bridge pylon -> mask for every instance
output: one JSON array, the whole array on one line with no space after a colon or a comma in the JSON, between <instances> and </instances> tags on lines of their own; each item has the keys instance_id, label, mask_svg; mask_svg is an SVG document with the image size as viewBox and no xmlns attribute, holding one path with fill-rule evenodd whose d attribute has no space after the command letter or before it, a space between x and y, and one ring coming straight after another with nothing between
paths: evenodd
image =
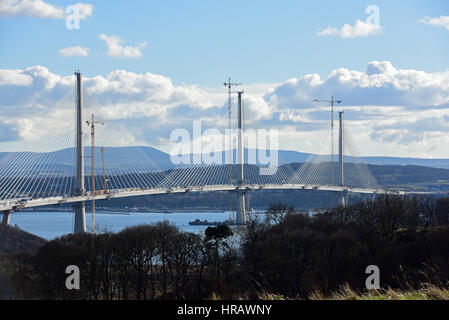
<instances>
[{"instance_id":1,"label":"bridge pylon","mask_svg":"<svg viewBox=\"0 0 449 320\"><path fill-rule=\"evenodd\" d=\"M339 111L339 170L340 182L340 186L343 187L345 186L344 173L344 121L343 114L344 116L344 111ZM341 201L341 206L346 207L348 203L348 194L347 190L342 192Z\"/></svg>"},{"instance_id":2,"label":"bridge pylon","mask_svg":"<svg viewBox=\"0 0 449 320\"><path fill-rule=\"evenodd\" d=\"M83 98L82 75L80 71L75 72L76 78L76 149L76 166L75 189L75 195L82 196L85 194L84 177L84 157L83 134ZM82 233L86 232L85 204L83 200L74 204L75 217L74 226L74 233Z\"/></svg>"},{"instance_id":3,"label":"bridge pylon","mask_svg":"<svg viewBox=\"0 0 449 320\"><path fill-rule=\"evenodd\" d=\"M237 158L238 162L239 170L238 182L240 186L245 183L244 174L244 146L243 125L244 121L243 112L243 91L239 91L238 94L238 154ZM245 194L245 190L238 190L238 201L236 217L236 224L245 224L247 223Z\"/></svg>"}]
</instances>

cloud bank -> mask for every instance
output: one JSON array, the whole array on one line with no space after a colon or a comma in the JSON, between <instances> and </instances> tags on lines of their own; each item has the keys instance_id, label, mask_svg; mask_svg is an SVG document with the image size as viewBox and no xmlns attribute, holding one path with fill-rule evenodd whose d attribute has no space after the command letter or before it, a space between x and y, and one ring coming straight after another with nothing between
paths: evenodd
<instances>
[{"instance_id":1,"label":"cloud bank","mask_svg":"<svg viewBox=\"0 0 449 320\"><path fill-rule=\"evenodd\" d=\"M345 111L346 128L350 129L361 155L380 155L434 157L449 157L447 146L449 142L449 70L431 73L418 70L397 68L389 61L371 61L364 71L341 68L333 70L325 79L316 74L309 74L245 94L245 115L247 128L277 128L280 133L279 142L281 148L310 152L328 152L328 145L330 109L328 105L314 103L313 98L325 99L333 95L344 102L335 109ZM153 145L169 152L169 138L172 130L178 128L192 129L192 120L202 119L203 130L210 128L224 130L227 126L227 92L190 85L174 85L170 78L152 73L136 73L123 70L116 70L105 76L86 77L84 83L86 114L96 113L110 125L121 127L130 144ZM0 141L33 141L53 129L59 122L73 127L74 75L62 76L53 73L41 65L23 69L0 69Z\"/></svg>"}]
</instances>

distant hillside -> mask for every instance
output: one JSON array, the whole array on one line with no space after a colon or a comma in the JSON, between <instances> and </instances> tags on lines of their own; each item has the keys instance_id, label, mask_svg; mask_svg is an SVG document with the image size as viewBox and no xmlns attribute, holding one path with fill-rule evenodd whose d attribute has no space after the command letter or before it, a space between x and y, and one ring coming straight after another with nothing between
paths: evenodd
<instances>
[{"instance_id":1,"label":"distant hillside","mask_svg":"<svg viewBox=\"0 0 449 320\"><path fill-rule=\"evenodd\" d=\"M356 162L369 164L380 165L410 165L428 167L449 169L449 159L435 159L413 158L389 157L358 157L360 158L352 157L345 157L345 160L351 162L355 161Z\"/></svg>"},{"instance_id":2,"label":"distant hillside","mask_svg":"<svg viewBox=\"0 0 449 320\"><path fill-rule=\"evenodd\" d=\"M344 158L345 162L360 163L378 165L411 165L428 167L449 169L449 159L434 159L414 158L392 157L384 157L380 156L370 157L363 157L345 156ZM323 161L330 161L330 155L319 155L289 150L278 150L278 158L279 164L297 163L301 163L319 158ZM245 158L248 159L248 152L258 153L254 149L245 149ZM224 162L228 155L221 151L220 156ZM334 155L334 161L338 161L338 155ZM234 149L234 159L236 157Z\"/></svg>"},{"instance_id":3,"label":"distant hillside","mask_svg":"<svg viewBox=\"0 0 449 320\"><path fill-rule=\"evenodd\" d=\"M163 152L155 148L149 147L136 147L105 147L104 155L106 168L112 165L132 172L137 169L140 170L145 169L145 171L156 170L167 170L175 167L171 162L169 154ZM15 161L18 168L22 168L25 159L32 159L26 163L32 163L35 168L47 168L58 171L62 174L73 175L75 171L75 148L68 148L56 151L43 153L31 152L21 152L17 153L7 152L0 152L0 159L10 157L17 160ZM87 174L91 169L91 147L84 147L85 169ZM101 147L95 147L95 157L96 161L95 168L96 172L101 172L102 168L101 156ZM34 168L28 166L29 171Z\"/></svg>"},{"instance_id":4,"label":"distant hillside","mask_svg":"<svg viewBox=\"0 0 449 320\"><path fill-rule=\"evenodd\" d=\"M32 253L38 250L46 241L46 240L15 227L0 224L0 255L4 254L13 253L25 252Z\"/></svg>"},{"instance_id":5,"label":"distant hillside","mask_svg":"<svg viewBox=\"0 0 449 320\"><path fill-rule=\"evenodd\" d=\"M127 171L132 172L167 170L177 167L172 162L169 154L152 147L140 146L133 146L131 147L105 147L104 155L106 168L111 165L122 168ZM73 176L75 169L74 161L75 157L75 148L69 148L53 152L43 153L23 152L14 154L6 152L0 152L0 160L5 157L10 157L14 156L16 159L31 158L35 169L44 165L49 168L56 168L61 173ZM449 169L449 159L434 159L412 158L388 157L359 157L345 156L345 162L362 163L376 165L398 165L402 166L409 165ZM292 163L302 163L318 157L323 161L329 161L329 156L320 156L313 154L287 150L278 150L278 161L280 165ZM85 147L85 169L87 174L91 169L91 147ZM102 168L101 159L101 148L96 146L95 153L96 163L95 168L96 172L101 172ZM229 156L227 152L219 152L217 156L222 159L222 163L226 163ZM245 149L245 158L248 159L248 154L258 154L254 149ZM190 159L198 159L197 155L189 154ZM17 160L17 166L22 166L21 162ZM233 153L235 162L236 154L234 149ZM337 154L334 161L338 161ZM259 160L256 165L260 165Z\"/></svg>"}]
</instances>

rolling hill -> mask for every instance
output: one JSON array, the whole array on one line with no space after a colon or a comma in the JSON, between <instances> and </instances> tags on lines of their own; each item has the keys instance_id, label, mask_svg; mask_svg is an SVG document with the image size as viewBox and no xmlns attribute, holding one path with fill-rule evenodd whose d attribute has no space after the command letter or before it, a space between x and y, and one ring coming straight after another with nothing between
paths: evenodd
<instances>
[{"instance_id":1,"label":"rolling hill","mask_svg":"<svg viewBox=\"0 0 449 320\"><path fill-rule=\"evenodd\" d=\"M172 169L176 167L172 162L169 154L152 147L142 146L133 146L129 147L105 147L104 158L105 156L106 167L110 164L125 168L131 172L136 171L138 167L145 170L155 171ZM8 161L7 158L16 158L16 166L21 168L26 164L19 159L31 159L32 167L37 168L46 165L48 168L57 167L57 171L70 175L74 174L75 166L75 148L69 148L57 151L44 153L28 152L21 152L17 153L7 152L0 152L0 166L2 161ZM449 169L449 159L435 159L392 157L359 157L345 156L345 163L361 163L375 165L396 165L405 166L407 165ZM318 156L314 154L288 150L278 150L279 165L294 163L302 163L318 157L328 160L330 156ZM100 173L102 168L101 161L101 148L96 146L95 153L96 163L95 170ZM91 147L85 147L85 170L87 174L90 170L91 164L90 160L91 154ZM226 152L219 152L218 156L225 163L228 156ZM255 151L250 149L245 149L245 156L248 160L248 154ZM189 154L190 159L198 159L197 155ZM333 160L338 161L337 154ZM256 165L260 165L259 160Z\"/></svg>"}]
</instances>

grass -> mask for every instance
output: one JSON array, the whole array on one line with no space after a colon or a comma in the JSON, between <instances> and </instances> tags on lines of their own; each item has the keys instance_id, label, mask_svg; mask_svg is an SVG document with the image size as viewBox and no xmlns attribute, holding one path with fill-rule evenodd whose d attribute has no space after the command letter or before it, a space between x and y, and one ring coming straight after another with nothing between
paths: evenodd
<instances>
[{"instance_id":1,"label":"grass","mask_svg":"<svg viewBox=\"0 0 449 320\"><path fill-rule=\"evenodd\" d=\"M357 291L351 288L347 285L343 286L337 291L328 295L323 294L319 291L316 291L309 295L309 300L449 300L449 288L444 288L429 284L423 284L421 289L415 290L402 290L387 288L389 289L371 290ZM290 298L282 295L270 293L264 291L258 295L258 299L267 301L280 300L300 300L300 298ZM231 298L234 300L247 300L251 299L250 296L244 295L240 295ZM212 300L223 300L225 298L213 292L209 299Z\"/></svg>"},{"instance_id":2,"label":"grass","mask_svg":"<svg viewBox=\"0 0 449 320\"><path fill-rule=\"evenodd\" d=\"M315 292L310 295L309 299L314 300L449 300L449 289L436 286L435 285L425 284L418 290L403 291L395 289L384 289L359 292L352 289L348 286L344 286L336 292L328 296L323 295L319 292Z\"/></svg>"}]
</instances>

